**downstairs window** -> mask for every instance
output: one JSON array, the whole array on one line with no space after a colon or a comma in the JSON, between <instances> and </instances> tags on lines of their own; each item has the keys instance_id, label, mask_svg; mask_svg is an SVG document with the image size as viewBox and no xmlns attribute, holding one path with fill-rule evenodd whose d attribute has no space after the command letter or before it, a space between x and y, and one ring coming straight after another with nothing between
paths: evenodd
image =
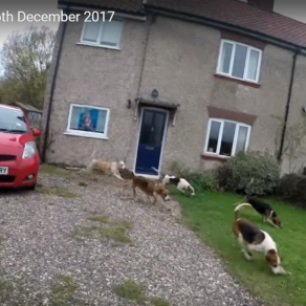
<instances>
[{"instance_id":1,"label":"downstairs window","mask_svg":"<svg viewBox=\"0 0 306 306\"><path fill-rule=\"evenodd\" d=\"M241 123L233 121L220 119L210 118L208 124L208 129L204 151L205 154L216 156L227 157L236 155L240 151L246 151L249 141L250 136L251 126Z\"/></svg>"}]
</instances>

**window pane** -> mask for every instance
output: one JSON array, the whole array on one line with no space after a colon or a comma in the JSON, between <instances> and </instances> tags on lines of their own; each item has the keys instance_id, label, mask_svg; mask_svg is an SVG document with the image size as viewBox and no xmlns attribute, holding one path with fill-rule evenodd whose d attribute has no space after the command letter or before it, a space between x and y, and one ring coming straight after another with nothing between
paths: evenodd
<instances>
[{"instance_id":1,"label":"window pane","mask_svg":"<svg viewBox=\"0 0 306 306\"><path fill-rule=\"evenodd\" d=\"M99 22L85 22L85 27L83 35L83 40L93 42L97 42L99 30L100 24Z\"/></svg>"},{"instance_id":2,"label":"window pane","mask_svg":"<svg viewBox=\"0 0 306 306\"><path fill-rule=\"evenodd\" d=\"M85 131L99 133L103 133L105 132L105 128L107 111L88 107L82 107L74 106L71 115L69 128L75 130Z\"/></svg>"},{"instance_id":3,"label":"window pane","mask_svg":"<svg viewBox=\"0 0 306 306\"><path fill-rule=\"evenodd\" d=\"M246 142L247 138L248 128L244 126L239 126L237 142L236 149L236 153L238 153L240 151L245 151L246 147Z\"/></svg>"},{"instance_id":4,"label":"window pane","mask_svg":"<svg viewBox=\"0 0 306 306\"><path fill-rule=\"evenodd\" d=\"M120 41L121 36L122 28L123 25L121 21L118 21L114 20L110 22L104 22L103 24L103 28L100 43L106 45L114 46L118 46Z\"/></svg>"},{"instance_id":5,"label":"window pane","mask_svg":"<svg viewBox=\"0 0 306 306\"><path fill-rule=\"evenodd\" d=\"M96 128L95 132L101 133L105 133L106 119L107 111L105 110L92 110L91 113L91 115L95 123L95 119L96 121Z\"/></svg>"},{"instance_id":6,"label":"window pane","mask_svg":"<svg viewBox=\"0 0 306 306\"><path fill-rule=\"evenodd\" d=\"M258 68L259 54L259 52L255 50L251 50L250 53L249 60L249 64L247 68L247 79L253 80L256 81L257 72Z\"/></svg>"},{"instance_id":7,"label":"window pane","mask_svg":"<svg viewBox=\"0 0 306 306\"><path fill-rule=\"evenodd\" d=\"M154 124L154 145L156 147L161 146L162 141L163 137L164 126L165 120L165 113L162 113L156 112L153 124Z\"/></svg>"},{"instance_id":8,"label":"window pane","mask_svg":"<svg viewBox=\"0 0 306 306\"><path fill-rule=\"evenodd\" d=\"M223 133L221 142L220 153L218 154L223 155L230 156L231 154L234 136L235 132L236 124L234 123L229 122L225 122L224 125L223 129Z\"/></svg>"},{"instance_id":9,"label":"window pane","mask_svg":"<svg viewBox=\"0 0 306 306\"><path fill-rule=\"evenodd\" d=\"M208 152L212 152L216 153L217 149L217 148L219 133L220 128L221 124L220 122L212 121L211 124L210 128L210 132L208 144L207 150Z\"/></svg>"},{"instance_id":10,"label":"window pane","mask_svg":"<svg viewBox=\"0 0 306 306\"><path fill-rule=\"evenodd\" d=\"M153 146L151 138L153 121L153 114L155 113L148 111L144 111L143 116L142 123L140 140L140 144L145 145Z\"/></svg>"},{"instance_id":11,"label":"window pane","mask_svg":"<svg viewBox=\"0 0 306 306\"><path fill-rule=\"evenodd\" d=\"M225 42L223 45L222 51L222 55L221 59L222 67L221 69L223 73L229 73L230 66L230 62L232 53L233 45Z\"/></svg>"},{"instance_id":12,"label":"window pane","mask_svg":"<svg viewBox=\"0 0 306 306\"><path fill-rule=\"evenodd\" d=\"M244 74L245 62L246 61L247 47L239 45L236 45L236 49L235 51L233 68L232 75L236 77L243 78Z\"/></svg>"}]
</instances>

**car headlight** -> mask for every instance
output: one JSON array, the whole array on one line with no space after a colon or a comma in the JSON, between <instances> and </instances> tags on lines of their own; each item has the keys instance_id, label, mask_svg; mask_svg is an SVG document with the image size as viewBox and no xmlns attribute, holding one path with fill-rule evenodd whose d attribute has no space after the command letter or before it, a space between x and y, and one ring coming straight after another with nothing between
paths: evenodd
<instances>
[{"instance_id":1,"label":"car headlight","mask_svg":"<svg viewBox=\"0 0 306 306\"><path fill-rule=\"evenodd\" d=\"M22 158L23 159L31 158L32 157L36 154L37 150L35 142L31 141L25 144L23 153Z\"/></svg>"}]
</instances>

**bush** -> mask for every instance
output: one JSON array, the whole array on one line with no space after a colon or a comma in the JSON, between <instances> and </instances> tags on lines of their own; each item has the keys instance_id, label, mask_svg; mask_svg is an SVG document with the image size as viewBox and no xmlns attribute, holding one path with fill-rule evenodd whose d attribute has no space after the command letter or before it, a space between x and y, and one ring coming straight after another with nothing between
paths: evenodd
<instances>
[{"instance_id":1,"label":"bush","mask_svg":"<svg viewBox=\"0 0 306 306\"><path fill-rule=\"evenodd\" d=\"M201 190L216 191L220 191L219 183L216 174L212 173L200 173L196 174L190 174L184 177L195 189Z\"/></svg>"},{"instance_id":2,"label":"bush","mask_svg":"<svg viewBox=\"0 0 306 306\"><path fill-rule=\"evenodd\" d=\"M228 191L231 191L243 193L251 195L264 195L273 193L278 185L280 169L278 164L275 158L267 153L253 152L239 152L236 156L231 158L222 166L218 168L217 174L219 185Z\"/></svg>"},{"instance_id":3,"label":"bush","mask_svg":"<svg viewBox=\"0 0 306 306\"><path fill-rule=\"evenodd\" d=\"M175 175L179 177L183 177L187 179L187 177L189 177L195 175L195 173L193 173L188 169L181 165L179 162L175 161L173 162L172 162L169 168L170 170L171 175Z\"/></svg>"},{"instance_id":4,"label":"bush","mask_svg":"<svg viewBox=\"0 0 306 306\"><path fill-rule=\"evenodd\" d=\"M279 195L282 199L290 201L295 203L306 208L306 176L304 175L292 174L287 174L282 177L280 181L279 187L277 189L277 195Z\"/></svg>"},{"instance_id":5,"label":"bush","mask_svg":"<svg viewBox=\"0 0 306 306\"><path fill-rule=\"evenodd\" d=\"M220 191L220 189L218 179L215 171L198 172L198 173L193 172L188 169L187 169L182 166L177 162L173 162L170 167L170 171L171 175L176 175L176 176L185 178L196 190L202 190L216 191Z\"/></svg>"}]
</instances>

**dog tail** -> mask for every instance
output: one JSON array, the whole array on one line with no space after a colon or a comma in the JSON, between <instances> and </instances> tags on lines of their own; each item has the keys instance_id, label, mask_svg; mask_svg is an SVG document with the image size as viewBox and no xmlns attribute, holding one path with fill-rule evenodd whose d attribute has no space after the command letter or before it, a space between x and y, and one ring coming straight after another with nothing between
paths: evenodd
<instances>
[{"instance_id":1,"label":"dog tail","mask_svg":"<svg viewBox=\"0 0 306 306\"><path fill-rule=\"evenodd\" d=\"M96 163L96 159L92 159L88 165L87 164L86 170L90 171L94 170L95 165Z\"/></svg>"},{"instance_id":2,"label":"dog tail","mask_svg":"<svg viewBox=\"0 0 306 306\"><path fill-rule=\"evenodd\" d=\"M127 168L119 168L118 170L121 177L125 180L129 180L134 178L135 176L133 172Z\"/></svg>"},{"instance_id":3,"label":"dog tail","mask_svg":"<svg viewBox=\"0 0 306 306\"><path fill-rule=\"evenodd\" d=\"M151 169L153 170L158 174L159 174L159 170L156 168L152 166Z\"/></svg>"},{"instance_id":4,"label":"dog tail","mask_svg":"<svg viewBox=\"0 0 306 306\"><path fill-rule=\"evenodd\" d=\"M239 217L239 213L241 209L248 207L253 208L251 204L249 203L242 203L238 205L237 205L234 210L234 218L236 221Z\"/></svg>"},{"instance_id":5,"label":"dog tail","mask_svg":"<svg viewBox=\"0 0 306 306\"><path fill-rule=\"evenodd\" d=\"M161 172L156 168L152 166L151 169L155 171L158 176L159 174L160 181L165 175L165 174Z\"/></svg>"}]
</instances>

